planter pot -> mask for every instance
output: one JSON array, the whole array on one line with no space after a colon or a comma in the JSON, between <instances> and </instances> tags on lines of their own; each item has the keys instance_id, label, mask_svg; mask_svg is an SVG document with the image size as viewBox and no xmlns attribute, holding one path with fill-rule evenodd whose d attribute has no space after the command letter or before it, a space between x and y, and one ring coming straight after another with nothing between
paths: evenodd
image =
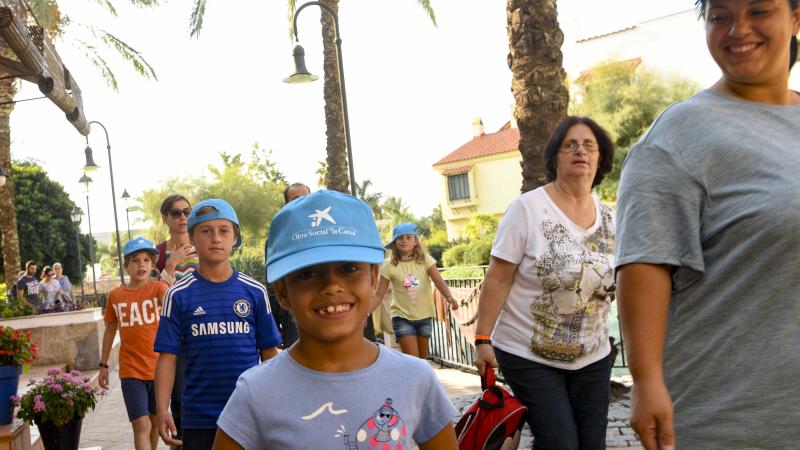
<instances>
[{"instance_id":1,"label":"planter pot","mask_svg":"<svg viewBox=\"0 0 800 450\"><path fill-rule=\"evenodd\" d=\"M11 402L11 397L17 394L17 389L19 382L19 378L22 371L22 366L0 366L0 425L9 424L13 421L13 410L14 406Z\"/></svg>"},{"instance_id":2,"label":"planter pot","mask_svg":"<svg viewBox=\"0 0 800 450\"><path fill-rule=\"evenodd\" d=\"M37 424L44 450L78 450L79 446L82 422L82 418L76 418L62 426L56 426L51 422Z\"/></svg>"}]
</instances>

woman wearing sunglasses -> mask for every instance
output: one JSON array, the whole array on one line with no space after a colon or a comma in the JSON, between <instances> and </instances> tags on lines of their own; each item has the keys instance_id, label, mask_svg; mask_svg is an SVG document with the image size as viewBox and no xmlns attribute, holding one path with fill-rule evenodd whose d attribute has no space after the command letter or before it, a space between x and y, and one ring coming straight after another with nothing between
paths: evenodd
<instances>
[{"instance_id":1,"label":"woman wearing sunglasses","mask_svg":"<svg viewBox=\"0 0 800 450\"><path fill-rule=\"evenodd\" d=\"M164 224L168 226L170 238L157 245L159 252L159 258L156 264L156 269L159 273L162 280L171 285L196 269L199 263L194 247L190 243L187 227L188 216L191 211L191 205L185 197L176 193L166 198L162 203L160 210Z\"/></svg>"},{"instance_id":2,"label":"woman wearing sunglasses","mask_svg":"<svg viewBox=\"0 0 800 450\"><path fill-rule=\"evenodd\" d=\"M195 248L191 245L187 227L188 217L191 211L191 206L188 200L182 195L174 194L167 197L162 203L160 210L164 224L169 228L169 239L158 244L159 257L156 263L156 269L159 273L161 279L171 285L197 269L199 262ZM181 352L178 356L170 407L178 433L175 438L182 439L181 422L181 400L184 383L184 373L186 365L186 354Z\"/></svg>"}]
</instances>

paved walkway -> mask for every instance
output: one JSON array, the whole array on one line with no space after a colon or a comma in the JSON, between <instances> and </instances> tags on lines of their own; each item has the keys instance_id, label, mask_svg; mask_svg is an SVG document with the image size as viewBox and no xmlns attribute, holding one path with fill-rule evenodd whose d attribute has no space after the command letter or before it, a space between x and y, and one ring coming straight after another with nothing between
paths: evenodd
<instances>
[{"instance_id":1,"label":"paved walkway","mask_svg":"<svg viewBox=\"0 0 800 450\"><path fill-rule=\"evenodd\" d=\"M110 375L111 385L107 394L100 399L94 412L90 412L84 420L82 429L80 447L85 449L100 447L104 450L134 450L132 431L125 410L117 371L112 371ZM439 379L459 412L459 418L463 411L476 401L480 393L480 379L475 375L453 369L441 368L436 364L431 364ZM609 450L624 448L641 448L632 430L627 424L629 413L629 403L627 399L611 404L609 412L609 425L606 442ZM520 450L529 450L533 441L526 425L520 446ZM157 450L168 450L169 447L161 443Z\"/></svg>"}]
</instances>

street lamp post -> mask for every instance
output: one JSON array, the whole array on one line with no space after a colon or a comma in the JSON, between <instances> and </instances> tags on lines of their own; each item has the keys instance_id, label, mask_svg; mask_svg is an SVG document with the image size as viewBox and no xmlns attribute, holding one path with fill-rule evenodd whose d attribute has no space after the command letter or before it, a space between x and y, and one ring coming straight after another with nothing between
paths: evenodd
<instances>
[{"instance_id":1,"label":"street lamp post","mask_svg":"<svg viewBox=\"0 0 800 450\"><path fill-rule=\"evenodd\" d=\"M93 180L84 173L78 182L83 184L85 188L87 212L88 225L89 231L89 254L90 264L92 271L92 279L94 294L97 294L96 277L93 252L93 238L91 224L90 206L89 199L90 186Z\"/></svg>"},{"instance_id":2,"label":"street lamp post","mask_svg":"<svg viewBox=\"0 0 800 450\"><path fill-rule=\"evenodd\" d=\"M71 213L71 218L73 222L76 226L76 239L77 253L79 272L81 294L82 298L85 295L83 283L83 267L81 262L80 241L80 230L79 226L83 213L81 209L76 206Z\"/></svg>"},{"instance_id":3,"label":"street lamp post","mask_svg":"<svg viewBox=\"0 0 800 450\"><path fill-rule=\"evenodd\" d=\"M131 240L131 236L129 220L129 210L130 210L129 206L130 198L131 198L126 189L124 189L122 196L121 194L121 199L122 199L125 205L126 217L126 222L128 238L129 242Z\"/></svg>"},{"instance_id":4,"label":"street lamp post","mask_svg":"<svg viewBox=\"0 0 800 450\"><path fill-rule=\"evenodd\" d=\"M106 138L111 184L112 203L113 207L117 245L117 255L119 270L119 276L122 284L125 285L121 242L118 221L116 199L111 151L110 141L106 127L101 123L97 121L90 121L88 125L96 124L100 126L103 130ZM88 144L88 134L86 138L87 145L85 149L86 159L85 170L88 171L96 170L98 166L94 162L92 155L92 150Z\"/></svg>"},{"instance_id":5,"label":"street lamp post","mask_svg":"<svg viewBox=\"0 0 800 450\"><path fill-rule=\"evenodd\" d=\"M354 173L353 161L346 92L342 53L340 32L339 28L338 17L335 11L328 5L319 1L311 1L300 6L295 13L293 23L293 33L295 37L295 41L299 42L297 27L297 20L302 10L309 6L315 5L332 15L334 22L338 63L339 79L343 113L343 117L350 183L351 194L357 197L357 191ZM319 78L307 72L304 60L304 51L301 45L296 45L293 52L296 69L294 74L283 80L288 84L313 82Z\"/></svg>"}]
</instances>

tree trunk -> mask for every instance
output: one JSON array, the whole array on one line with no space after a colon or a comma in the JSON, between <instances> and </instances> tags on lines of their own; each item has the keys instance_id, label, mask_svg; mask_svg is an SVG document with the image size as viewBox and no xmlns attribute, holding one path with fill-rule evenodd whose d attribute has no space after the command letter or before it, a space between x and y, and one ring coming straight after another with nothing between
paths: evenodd
<instances>
[{"instance_id":1,"label":"tree trunk","mask_svg":"<svg viewBox=\"0 0 800 450\"><path fill-rule=\"evenodd\" d=\"M522 155L523 193L546 184L543 150L550 135L559 122L565 118L569 99L569 94L564 84L565 72L563 68L561 47L564 37L557 20L556 0L508 0L507 9L509 44L508 64L512 72L512 92L515 99L514 113L520 133L519 149Z\"/></svg>"},{"instance_id":2,"label":"tree trunk","mask_svg":"<svg viewBox=\"0 0 800 450\"><path fill-rule=\"evenodd\" d=\"M20 260L14 197L14 177L8 177L5 185L0 188L0 236L2 241L3 263L5 283L9 286L16 281L16 276L21 264ZM15 104L0 105L0 166L7 173L12 174L10 147L11 143L10 134L10 114ZM0 79L0 102L11 102L16 92L15 78ZM5 72L0 72L0 76L7 76Z\"/></svg>"},{"instance_id":3,"label":"tree trunk","mask_svg":"<svg viewBox=\"0 0 800 450\"><path fill-rule=\"evenodd\" d=\"M327 144L327 189L350 193L346 144L338 63L334 19L329 13L323 10L321 14L322 35L324 50L324 85L323 89L325 104L325 113ZM339 0L325 0L323 1L338 13Z\"/></svg>"}]
</instances>

